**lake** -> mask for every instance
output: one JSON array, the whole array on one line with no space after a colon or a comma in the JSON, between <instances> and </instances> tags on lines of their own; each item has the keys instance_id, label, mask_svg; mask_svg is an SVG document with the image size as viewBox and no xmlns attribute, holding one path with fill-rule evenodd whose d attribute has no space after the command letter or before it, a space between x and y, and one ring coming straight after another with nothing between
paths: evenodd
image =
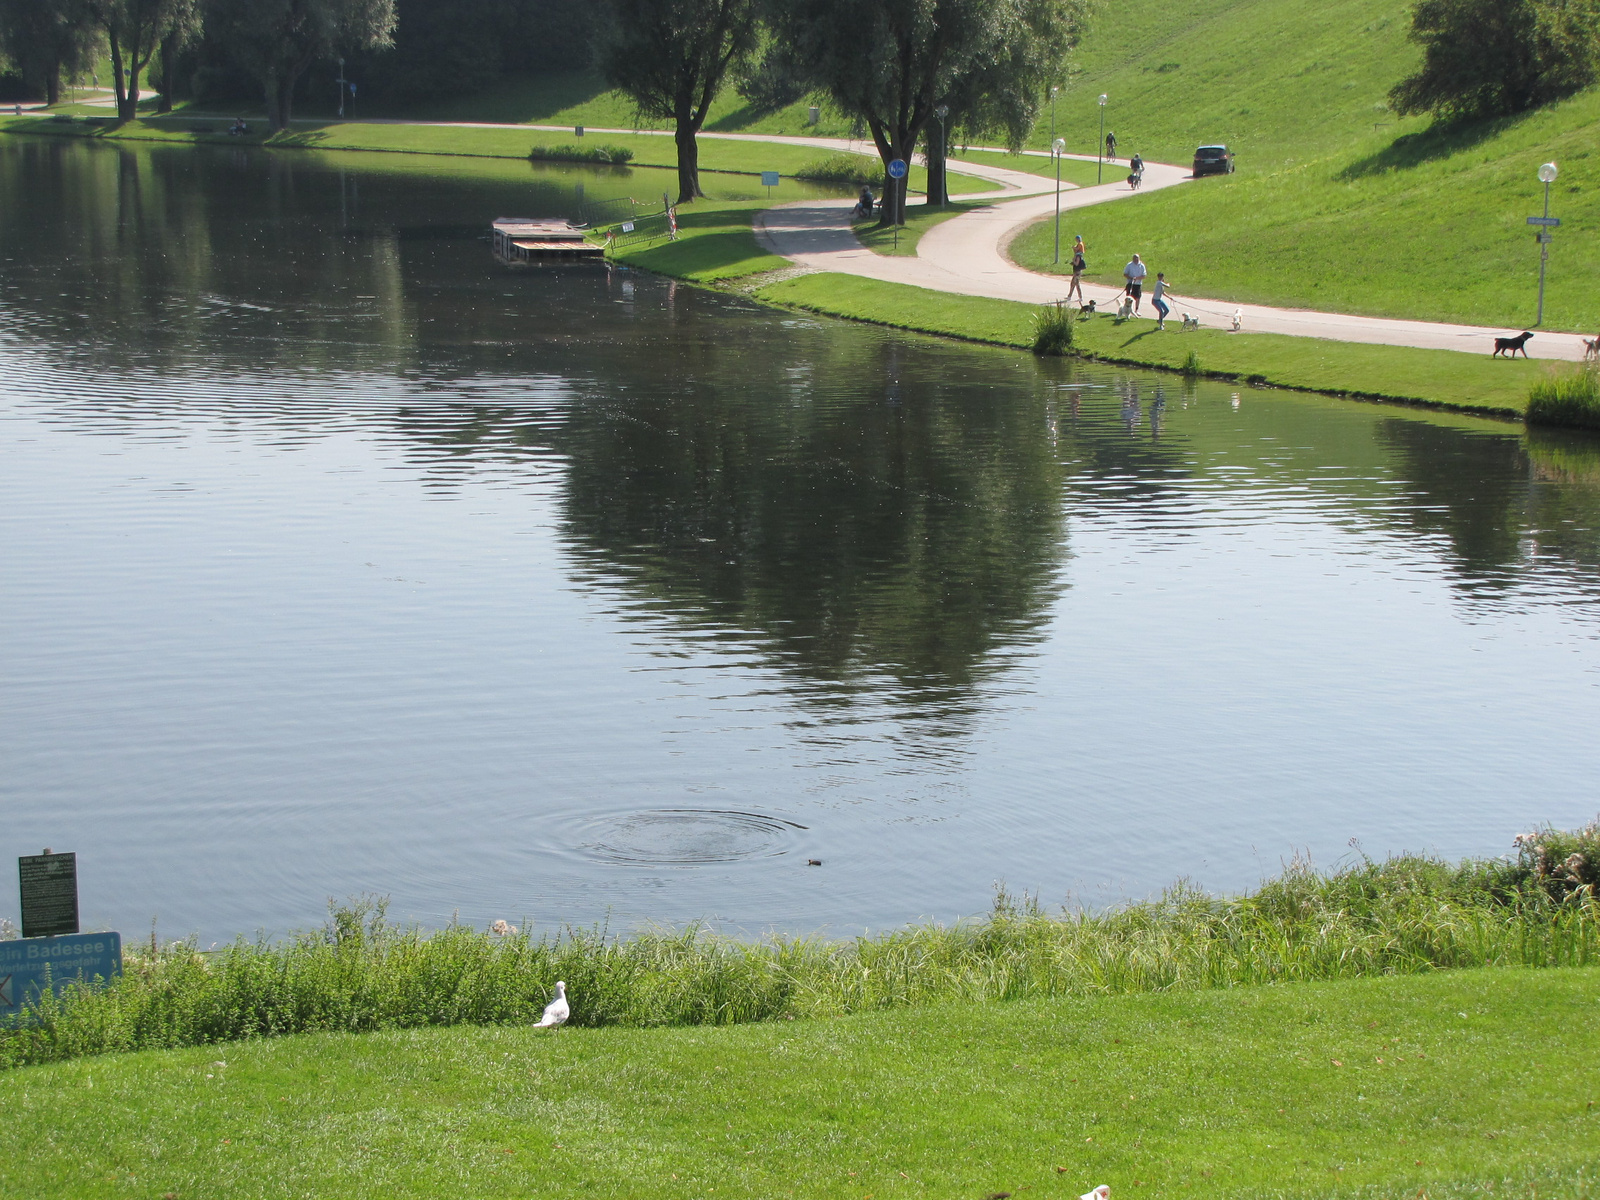
<instances>
[{"instance_id":1,"label":"lake","mask_svg":"<svg viewBox=\"0 0 1600 1200\"><path fill-rule=\"evenodd\" d=\"M1320 865L1404 851L1488 857L1535 823L1579 824L1600 809L1600 442L1480 420L1051 360L793 314L621 268L506 268L491 258L487 223L498 215L560 216L671 186L669 173L362 155L95 145L0 138L0 856L76 850L87 926L217 939L317 924L329 897L384 893L398 919L633 927L705 920L730 931L851 932L983 913L998 886L1091 907L1152 894L1182 877L1219 892L1247 889L1298 855ZM16 919L16 888L4 885L0 915ZM753 181L706 177L727 194Z\"/></svg>"}]
</instances>

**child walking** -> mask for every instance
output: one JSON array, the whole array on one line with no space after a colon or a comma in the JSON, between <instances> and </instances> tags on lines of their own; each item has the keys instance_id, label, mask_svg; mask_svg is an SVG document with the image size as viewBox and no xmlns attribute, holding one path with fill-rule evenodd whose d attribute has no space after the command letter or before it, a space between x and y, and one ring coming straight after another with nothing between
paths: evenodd
<instances>
[{"instance_id":1,"label":"child walking","mask_svg":"<svg viewBox=\"0 0 1600 1200\"><path fill-rule=\"evenodd\" d=\"M1166 301L1166 297L1172 294L1165 280L1164 273L1158 272L1156 281L1151 290L1151 299L1158 313L1158 330L1164 329L1164 321L1170 313L1170 307Z\"/></svg>"},{"instance_id":2,"label":"child walking","mask_svg":"<svg viewBox=\"0 0 1600 1200\"><path fill-rule=\"evenodd\" d=\"M1072 250L1071 267L1072 275L1068 293L1066 298L1069 302L1076 293L1080 305L1084 300L1081 282L1082 274L1086 268L1085 245L1081 235L1076 235Z\"/></svg>"}]
</instances>

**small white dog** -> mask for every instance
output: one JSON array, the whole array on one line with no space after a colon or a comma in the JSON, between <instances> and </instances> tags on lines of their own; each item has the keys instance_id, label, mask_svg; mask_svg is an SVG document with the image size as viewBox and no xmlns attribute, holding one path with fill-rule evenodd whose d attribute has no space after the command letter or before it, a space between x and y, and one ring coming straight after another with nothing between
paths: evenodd
<instances>
[{"instance_id":1,"label":"small white dog","mask_svg":"<svg viewBox=\"0 0 1600 1200\"><path fill-rule=\"evenodd\" d=\"M1600 336L1597 336L1594 340L1582 339L1585 349L1584 358L1586 361L1600 359Z\"/></svg>"},{"instance_id":2,"label":"small white dog","mask_svg":"<svg viewBox=\"0 0 1600 1200\"><path fill-rule=\"evenodd\" d=\"M1242 309L1236 309L1232 317L1232 331L1240 331L1242 327Z\"/></svg>"},{"instance_id":3,"label":"small white dog","mask_svg":"<svg viewBox=\"0 0 1600 1200\"><path fill-rule=\"evenodd\" d=\"M1198 329L1200 324L1198 318L1187 313L1182 313L1182 330Z\"/></svg>"},{"instance_id":4,"label":"small white dog","mask_svg":"<svg viewBox=\"0 0 1600 1200\"><path fill-rule=\"evenodd\" d=\"M1133 314L1134 306L1131 296L1124 296L1117 310L1117 319L1124 320L1130 319Z\"/></svg>"}]
</instances>

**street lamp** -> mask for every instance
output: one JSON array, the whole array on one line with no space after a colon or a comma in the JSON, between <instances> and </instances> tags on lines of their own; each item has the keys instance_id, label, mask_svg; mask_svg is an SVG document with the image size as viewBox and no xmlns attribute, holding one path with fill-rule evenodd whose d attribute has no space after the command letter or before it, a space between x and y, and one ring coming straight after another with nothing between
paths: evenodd
<instances>
[{"instance_id":1,"label":"street lamp","mask_svg":"<svg viewBox=\"0 0 1600 1200\"><path fill-rule=\"evenodd\" d=\"M1055 160L1056 189L1055 194L1055 223L1054 246L1054 262L1059 265L1060 259L1060 230L1059 226L1060 208L1060 169L1061 159L1065 146L1065 140L1057 137L1052 143L1052 155Z\"/></svg>"},{"instance_id":2,"label":"street lamp","mask_svg":"<svg viewBox=\"0 0 1600 1200\"><path fill-rule=\"evenodd\" d=\"M1052 85L1049 90L1051 106L1051 138L1053 143L1056 136L1056 98L1059 91L1059 85Z\"/></svg>"},{"instance_id":3,"label":"street lamp","mask_svg":"<svg viewBox=\"0 0 1600 1200\"><path fill-rule=\"evenodd\" d=\"M1542 324L1546 272L1551 238L1550 227L1550 187L1558 175L1558 166L1553 162L1548 162L1541 165L1538 170L1538 178L1544 185L1544 212L1538 237L1541 248L1540 273L1536 327Z\"/></svg>"},{"instance_id":4,"label":"street lamp","mask_svg":"<svg viewBox=\"0 0 1600 1200\"><path fill-rule=\"evenodd\" d=\"M1097 98L1100 111L1100 137L1097 152L1097 184L1102 181L1105 143L1104 137L1105 129L1105 109L1108 99L1107 94L1102 94Z\"/></svg>"},{"instance_id":5,"label":"street lamp","mask_svg":"<svg viewBox=\"0 0 1600 1200\"><path fill-rule=\"evenodd\" d=\"M947 160L947 138L946 119L949 113L948 105L939 105L934 111L934 115L938 118L940 125L939 154L939 174L937 204L942 207L948 203L946 164Z\"/></svg>"},{"instance_id":6,"label":"street lamp","mask_svg":"<svg viewBox=\"0 0 1600 1200\"><path fill-rule=\"evenodd\" d=\"M340 75L338 80L339 90L338 116L342 119L345 114L345 104L346 82L344 75L345 58L341 57L337 61L340 69Z\"/></svg>"}]
</instances>

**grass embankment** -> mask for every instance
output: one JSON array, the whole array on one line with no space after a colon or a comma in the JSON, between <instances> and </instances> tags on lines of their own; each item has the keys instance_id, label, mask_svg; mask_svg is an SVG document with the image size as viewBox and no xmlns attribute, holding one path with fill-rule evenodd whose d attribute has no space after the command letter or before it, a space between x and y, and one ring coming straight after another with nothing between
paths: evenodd
<instances>
[{"instance_id":1,"label":"grass embankment","mask_svg":"<svg viewBox=\"0 0 1600 1200\"><path fill-rule=\"evenodd\" d=\"M904 1012L716 1029L419 1030L361 1036L330 1034L55 1064L7 1077L7 1119L0 1127L0 1192L33 1198L143 1196L186 1198L503 1196L704 1197L983 1197L1001 1193L1070 1199L1104 1181L1118 1194L1228 1198L1425 1196L1430 1200L1499 1195L1585 1200L1596 1193L1600 1125L1600 972L1595 970L1491 971L1198 993L1032 1001L1008 1006L942 1005Z\"/></svg>"},{"instance_id":2,"label":"grass embankment","mask_svg":"<svg viewBox=\"0 0 1600 1200\"><path fill-rule=\"evenodd\" d=\"M1107 124L1119 135L1119 151L1182 164L1201 142L1226 142L1238 152L1238 172L1073 214L1090 247L1091 279L1113 283L1130 252L1140 252L1186 295L1357 313L1526 328L1534 318L1539 256L1525 218L1542 210L1537 165L1554 158L1563 171L1552 193L1552 211L1565 221L1552 247L1545 326L1591 332L1600 327L1600 295L1590 284L1600 267L1600 192L1594 132L1600 113L1600 90L1518 118L1430 132L1426 118L1398 118L1384 107L1388 88L1416 68L1421 50L1406 41L1410 6L1402 0L1336 0L1313 6L1286 0L1209 0L1181 5L1129 0L1092 23L1077 64L1082 68L1058 102L1058 122L1073 149L1093 153L1099 118L1095 95L1108 92ZM1045 224L1012 243L1015 259L1034 270L1049 270L1051 232ZM1042 121L1029 144L1044 147L1049 126Z\"/></svg>"},{"instance_id":3,"label":"grass embankment","mask_svg":"<svg viewBox=\"0 0 1600 1200\"><path fill-rule=\"evenodd\" d=\"M430 1025L523 1023L537 1015L557 977L569 983L577 1025L729 1024L910 1007L949 1000L1004 1001L1088 994L1180 990L1493 966L1569 966L1600 962L1600 825L1575 834L1553 834L1514 863L1498 861L1452 865L1418 857L1365 863L1328 875L1293 868L1248 896L1225 901L1180 887L1156 901L1095 914L1049 915L1001 896L988 920L950 928L927 926L855 941L785 940L754 944L700 935L641 935L621 941L578 931L556 939L495 935L456 926L431 934L386 925L381 904L337 910L326 928L280 944L239 943L210 956L186 944L130 954L127 972L109 987L69 988L59 1001L46 996L28 1023L0 1028L0 1067L115 1051L215 1043L311 1031L363 1032Z\"/></svg>"},{"instance_id":4,"label":"grass embankment","mask_svg":"<svg viewBox=\"0 0 1600 1200\"><path fill-rule=\"evenodd\" d=\"M109 120L63 122L37 118L13 118L0 124L4 132L54 136L86 137L114 141L147 141L188 144L265 145L276 149L297 148L519 159L527 159L532 145L555 146L574 143L571 132L433 125L414 125L331 122L322 126L297 123L286 132L266 137L260 129L243 137L229 136L225 120L175 116L117 124ZM787 182L809 166L829 156L829 151L803 146L703 138L699 146L702 171L751 175L775 169ZM634 152L630 166L676 169L676 151L673 139L658 134L599 134L594 143L622 147ZM993 185L973 176L950 175L951 192L990 190ZM913 191L925 189L925 171L917 166L911 176ZM796 197L780 185L773 189L773 203ZM767 196L765 189L751 188L751 198Z\"/></svg>"},{"instance_id":5,"label":"grass embankment","mask_svg":"<svg viewBox=\"0 0 1600 1200\"><path fill-rule=\"evenodd\" d=\"M1120 322L1107 313L1077 322L1074 342L1077 354L1107 362L1181 370L1192 352L1205 376L1371 399L1390 400L1504 416L1520 416L1526 408L1529 388L1553 370L1547 364L1521 360L1514 363L1455 352L1374 345L1212 329L1182 332L1175 321L1158 333L1151 318ZM755 294L772 303L915 331L1030 349L1034 346L1038 306L1019 302L940 294L913 287L835 274L812 274L761 286Z\"/></svg>"}]
</instances>

